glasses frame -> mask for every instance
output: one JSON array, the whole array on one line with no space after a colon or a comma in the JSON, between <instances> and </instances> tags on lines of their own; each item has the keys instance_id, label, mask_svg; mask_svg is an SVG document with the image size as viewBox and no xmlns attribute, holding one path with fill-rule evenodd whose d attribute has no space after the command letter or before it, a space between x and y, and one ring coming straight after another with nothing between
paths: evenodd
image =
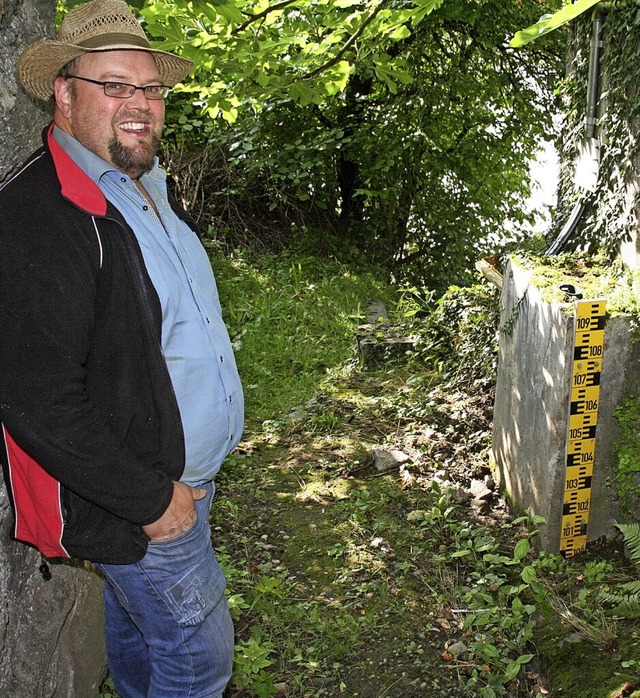
<instances>
[{"instance_id":1,"label":"glasses frame","mask_svg":"<svg viewBox=\"0 0 640 698\"><path fill-rule=\"evenodd\" d=\"M157 85L137 86L133 84L116 81L112 80L108 81L100 81L76 75L68 75L64 79L76 79L102 86L105 96L120 99L129 99L134 96L135 92L138 90L142 91L146 98L153 101L165 100L172 88L172 87L164 85ZM109 94L108 89L108 85L131 88L129 95L121 95ZM148 90L160 90L160 93L154 94Z\"/></svg>"}]
</instances>

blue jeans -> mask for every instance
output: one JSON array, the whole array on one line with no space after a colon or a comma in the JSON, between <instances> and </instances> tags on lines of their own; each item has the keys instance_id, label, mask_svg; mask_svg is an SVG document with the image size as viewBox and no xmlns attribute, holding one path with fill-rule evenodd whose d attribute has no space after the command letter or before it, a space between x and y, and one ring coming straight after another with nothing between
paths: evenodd
<instances>
[{"instance_id":1,"label":"blue jeans","mask_svg":"<svg viewBox=\"0 0 640 698\"><path fill-rule=\"evenodd\" d=\"M195 502L197 520L193 527L174 540L150 543L145 557L137 563L125 565L96 564L104 575L105 635L110 671L116 689L122 698L220 698L231 675L234 640L233 625L224 593L226 582L213 551L208 517L213 493L212 485L205 485L208 495Z\"/></svg>"}]
</instances>

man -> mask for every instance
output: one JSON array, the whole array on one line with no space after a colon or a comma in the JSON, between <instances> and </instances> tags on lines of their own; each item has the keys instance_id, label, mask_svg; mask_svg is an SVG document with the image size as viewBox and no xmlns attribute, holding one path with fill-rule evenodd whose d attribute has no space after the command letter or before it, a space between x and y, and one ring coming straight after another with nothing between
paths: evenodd
<instances>
[{"instance_id":1,"label":"man","mask_svg":"<svg viewBox=\"0 0 640 698\"><path fill-rule=\"evenodd\" d=\"M18 76L28 92L44 100L53 99L54 121L44 133L44 144L0 191L0 413L5 478L15 513L15 537L38 547L46 557L77 557L93 561L105 577L105 632L111 674L121 698L219 698L231 674L233 629L224 593L225 580L211 547L208 517L216 471L240 438L243 416L242 392L207 256L194 231L194 224L169 195L156 155L164 120L164 97L192 68L190 61L152 48L137 21L123 0L92 0L67 13L56 41L42 40L26 48L18 60Z\"/></svg>"}]
</instances>

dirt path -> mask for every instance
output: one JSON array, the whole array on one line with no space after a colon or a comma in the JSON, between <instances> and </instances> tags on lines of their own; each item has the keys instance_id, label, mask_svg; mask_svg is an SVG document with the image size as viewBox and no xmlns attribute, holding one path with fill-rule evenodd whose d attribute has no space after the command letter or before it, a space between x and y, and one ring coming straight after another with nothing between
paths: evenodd
<instances>
[{"instance_id":1,"label":"dirt path","mask_svg":"<svg viewBox=\"0 0 640 698\"><path fill-rule=\"evenodd\" d=\"M220 484L213 538L235 561L243 560L243 568L230 572L232 592L242 594L246 606L237 623L239 638L258 638L259 644L270 648L268 669L281 695L378 698L459 697L478 694L476 689L462 692L467 663L448 650L463 638L464 613L451 612L456 596L465 585L465 563L443 564L452 543L451 534L468 526L464 518L475 518L480 526L495 526L504 519L504 505L485 485L485 499L471 502L470 481L487 482L486 450L488 445L492 397L490 389L485 394L435 393L428 415L401 414L403 377L399 375L385 385L373 376L344 381L332 396L323 396L265 437L248 438L231 460ZM403 451L409 457L406 463L384 475L377 471L371 454L375 449ZM466 502L461 524L453 522L452 496ZM536 676L521 680L510 695L530 695L518 689L536 682ZM464 419L467 433L464 443L458 441L460 419ZM233 689L228 698L253 695L250 691Z\"/></svg>"}]
</instances>

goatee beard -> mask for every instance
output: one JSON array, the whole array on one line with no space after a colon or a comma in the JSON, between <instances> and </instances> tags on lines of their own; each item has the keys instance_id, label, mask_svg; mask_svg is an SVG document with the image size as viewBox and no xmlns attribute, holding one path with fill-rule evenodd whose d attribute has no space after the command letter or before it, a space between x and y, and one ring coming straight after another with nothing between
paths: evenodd
<instances>
[{"instance_id":1,"label":"goatee beard","mask_svg":"<svg viewBox=\"0 0 640 698\"><path fill-rule=\"evenodd\" d=\"M115 135L111 137L108 147L112 162L119 170L133 178L137 178L152 169L155 161L155 156L159 147L160 141L160 137L153 132L150 143L142 143L137 147L128 147L121 143L119 139Z\"/></svg>"}]
</instances>

